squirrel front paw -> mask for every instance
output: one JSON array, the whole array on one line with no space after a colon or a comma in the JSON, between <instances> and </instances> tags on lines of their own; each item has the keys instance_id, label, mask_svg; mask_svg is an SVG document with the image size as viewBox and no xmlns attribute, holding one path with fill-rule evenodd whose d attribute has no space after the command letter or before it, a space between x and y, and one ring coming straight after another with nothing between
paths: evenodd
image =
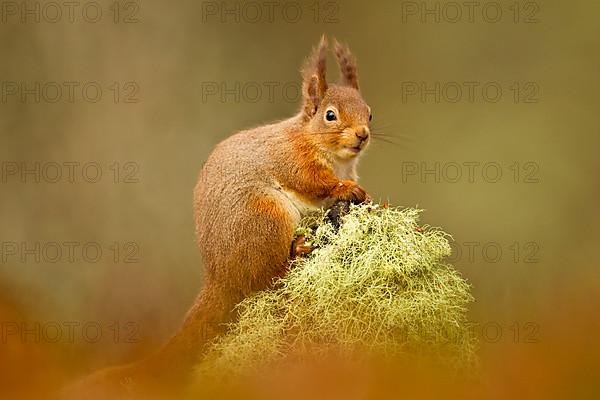
<instances>
[{"instance_id":1,"label":"squirrel front paw","mask_svg":"<svg viewBox=\"0 0 600 400\"><path fill-rule=\"evenodd\" d=\"M337 185L332 189L331 197L337 200L349 201L355 204L359 204L368 202L372 201L370 197L364 189L355 182L349 180L345 180L337 183Z\"/></svg>"}]
</instances>

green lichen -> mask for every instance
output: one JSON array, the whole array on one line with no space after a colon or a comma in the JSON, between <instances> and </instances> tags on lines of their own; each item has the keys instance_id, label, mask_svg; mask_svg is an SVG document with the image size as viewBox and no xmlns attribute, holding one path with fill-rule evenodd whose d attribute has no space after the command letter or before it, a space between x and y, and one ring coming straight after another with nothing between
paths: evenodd
<instances>
[{"instance_id":1,"label":"green lichen","mask_svg":"<svg viewBox=\"0 0 600 400\"><path fill-rule=\"evenodd\" d=\"M316 248L308 257L295 261L291 271L272 288L245 299L239 306L239 320L231 325L228 333L216 342L198 368L199 376L216 375L227 376L245 374L270 364L303 354L336 353L345 355L370 353L396 357L409 357L426 355L454 368L469 368L475 359L475 345L466 315L468 304L473 301L468 284L451 265L444 262L444 258L450 255L449 235L439 229L418 226L420 210L387 208L376 205L352 206L337 233L331 224L323 222L323 213L305 218L298 229Z\"/></svg>"}]
</instances>

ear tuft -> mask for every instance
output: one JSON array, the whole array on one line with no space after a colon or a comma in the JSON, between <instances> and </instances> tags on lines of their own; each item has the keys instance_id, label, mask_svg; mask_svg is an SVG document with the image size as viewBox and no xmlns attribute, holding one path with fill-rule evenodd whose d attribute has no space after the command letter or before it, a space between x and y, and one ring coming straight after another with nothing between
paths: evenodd
<instances>
[{"instance_id":1,"label":"ear tuft","mask_svg":"<svg viewBox=\"0 0 600 400\"><path fill-rule=\"evenodd\" d=\"M323 35L318 45L313 50L311 54L306 60L302 69L303 83L304 110L310 117L314 114L327 89L326 74L326 61L327 41L325 36Z\"/></svg>"},{"instance_id":2,"label":"ear tuft","mask_svg":"<svg viewBox=\"0 0 600 400\"><path fill-rule=\"evenodd\" d=\"M305 94L304 111L307 116L312 117L316 113L319 102L320 104L319 90L318 88L319 84L319 80L317 75L312 75L305 84Z\"/></svg>"},{"instance_id":3,"label":"ear tuft","mask_svg":"<svg viewBox=\"0 0 600 400\"><path fill-rule=\"evenodd\" d=\"M341 75L340 82L343 85L352 87L358 90L359 89L358 76L358 72L356 63L356 59L350 50L348 46L340 43L334 38L334 49L337 61L340 68Z\"/></svg>"}]
</instances>

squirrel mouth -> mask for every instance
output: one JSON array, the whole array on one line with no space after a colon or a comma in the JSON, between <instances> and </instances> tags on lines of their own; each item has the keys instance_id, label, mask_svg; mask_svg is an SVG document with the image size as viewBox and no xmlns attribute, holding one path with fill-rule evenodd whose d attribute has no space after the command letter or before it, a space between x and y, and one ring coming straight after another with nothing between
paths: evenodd
<instances>
[{"instance_id":1,"label":"squirrel mouth","mask_svg":"<svg viewBox=\"0 0 600 400\"><path fill-rule=\"evenodd\" d=\"M360 152L362 149L362 143L360 143L354 146L349 147L349 151L350 150L356 153Z\"/></svg>"}]
</instances>

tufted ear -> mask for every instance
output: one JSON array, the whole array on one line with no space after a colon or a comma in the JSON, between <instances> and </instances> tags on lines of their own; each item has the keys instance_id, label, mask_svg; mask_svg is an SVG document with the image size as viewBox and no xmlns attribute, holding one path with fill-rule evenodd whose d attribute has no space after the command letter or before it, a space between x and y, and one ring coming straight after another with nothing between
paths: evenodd
<instances>
[{"instance_id":1,"label":"tufted ear","mask_svg":"<svg viewBox=\"0 0 600 400\"><path fill-rule=\"evenodd\" d=\"M312 117L316 112L319 105L327 89L326 74L326 58L327 42L325 36L323 35L318 45L314 48L312 53L306 60L302 69L303 83L303 102L304 100L303 111L308 117Z\"/></svg>"},{"instance_id":2,"label":"tufted ear","mask_svg":"<svg viewBox=\"0 0 600 400\"><path fill-rule=\"evenodd\" d=\"M357 65L356 64L356 59L347 46L340 43L334 38L334 49L337 61L340 68L341 75L340 82L343 85L352 87L358 90L359 89Z\"/></svg>"}]
</instances>

